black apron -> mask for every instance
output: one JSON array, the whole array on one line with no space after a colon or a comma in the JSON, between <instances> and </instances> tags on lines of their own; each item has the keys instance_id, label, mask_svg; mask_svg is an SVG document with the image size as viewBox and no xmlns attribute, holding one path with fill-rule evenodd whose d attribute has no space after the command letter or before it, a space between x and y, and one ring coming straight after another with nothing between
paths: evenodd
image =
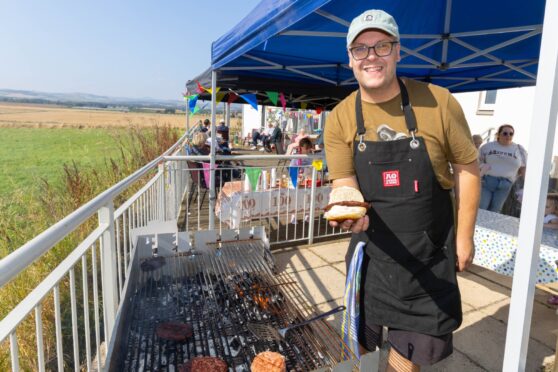
<instances>
[{"instance_id":1,"label":"black apron","mask_svg":"<svg viewBox=\"0 0 558 372\"><path fill-rule=\"evenodd\" d=\"M423 137L415 137L416 121L404 84L398 78L402 100L402 107L410 137L391 141L364 141L365 132L360 91L356 98L357 138L354 145L354 162L357 179L365 200L372 203L368 213L370 220L369 229L365 232L353 235L346 258L348 266L356 244L360 241L367 241L362 267L361 302L361 318L368 325L380 325L437 336L447 334L458 328L462 320L461 301L456 276L456 261L453 205L450 191L441 187L434 172Z\"/></svg>"}]
</instances>

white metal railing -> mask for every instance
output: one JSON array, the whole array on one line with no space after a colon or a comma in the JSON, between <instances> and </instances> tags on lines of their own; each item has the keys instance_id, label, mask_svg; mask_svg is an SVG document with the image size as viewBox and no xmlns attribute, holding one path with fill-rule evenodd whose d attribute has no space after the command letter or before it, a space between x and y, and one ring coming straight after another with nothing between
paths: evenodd
<instances>
[{"instance_id":1,"label":"white metal railing","mask_svg":"<svg viewBox=\"0 0 558 372\"><path fill-rule=\"evenodd\" d=\"M134 237L138 230L157 222L184 223L184 230L209 229L209 213L215 213L214 202L200 198L203 187L199 177L204 177L199 168L188 167L194 162L209 161L209 156L181 156L183 138L158 158L81 207L0 261L0 283L2 287L49 250L96 214L98 218L98 226L36 287L0 322L0 352L8 341L12 371L20 370L20 358L18 328L34 316L36 360L30 367L42 371L49 369L101 370L106 368L103 353L110 355L114 346L114 340L136 256ZM271 233L271 245L303 240L311 242L315 237L335 235L344 232L330 228L319 212L324 195L320 199L315 195L327 188L317 189L316 184L327 183L324 173L311 166L301 167L302 172L308 176L302 187L294 188L283 181L288 177L288 166L284 164L261 167L269 176L273 172L277 179L284 180L272 188L263 183L256 196L265 199L270 214L244 215L244 199L241 200L237 224L230 213L227 219L223 207L217 212L218 230L264 224ZM215 171L217 194L224 201L224 194L220 193L228 182L246 179L246 166L221 165ZM287 162L293 159L309 158L303 155L286 156L260 155L248 156L217 157L217 162L258 160L262 159ZM114 199L137 181L155 170L156 174L131 197L114 211ZM53 329L52 340L45 340L45 327ZM53 314L52 318L44 319L45 308ZM242 190L236 197L244 198L246 193ZM49 356L45 345L53 346ZM193 203L192 195L195 191L197 198ZM196 222L189 217L196 214Z\"/></svg>"}]
</instances>

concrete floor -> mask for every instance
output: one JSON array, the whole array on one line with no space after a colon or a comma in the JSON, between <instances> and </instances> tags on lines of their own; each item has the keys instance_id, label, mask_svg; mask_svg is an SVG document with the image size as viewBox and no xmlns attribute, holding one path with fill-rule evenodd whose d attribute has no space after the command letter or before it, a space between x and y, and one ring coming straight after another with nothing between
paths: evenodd
<instances>
[{"instance_id":1,"label":"concrete floor","mask_svg":"<svg viewBox=\"0 0 558 372\"><path fill-rule=\"evenodd\" d=\"M463 324L454 334L454 354L433 367L423 367L422 371L498 371L502 370L512 279L479 267L475 266L468 271L459 275L458 279L461 291L464 316ZM332 242L296 247L291 247L274 251L278 270L288 272L297 280L311 302L322 312L342 304L345 279L345 268L344 257L349 240L340 240ZM526 371L552 370L556 345L556 332L558 328L558 318L555 307L546 304L547 294L537 289L534 304ZM327 320L340 330L340 314ZM386 350L382 350L380 366L385 365Z\"/></svg>"}]
</instances>

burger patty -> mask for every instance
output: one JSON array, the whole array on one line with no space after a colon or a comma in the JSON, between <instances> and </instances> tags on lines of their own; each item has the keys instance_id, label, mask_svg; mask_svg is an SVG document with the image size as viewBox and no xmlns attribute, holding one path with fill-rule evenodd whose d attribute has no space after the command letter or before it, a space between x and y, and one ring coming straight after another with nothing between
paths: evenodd
<instances>
[{"instance_id":1,"label":"burger patty","mask_svg":"<svg viewBox=\"0 0 558 372\"><path fill-rule=\"evenodd\" d=\"M363 207L367 209L370 207L370 204L366 202L350 201L340 201L342 202L338 202L332 203L327 205L324 209L325 212L329 211L332 207L338 205L338 206L359 207Z\"/></svg>"},{"instance_id":2,"label":"burger patty","mask_svg":"<svg viewBox=\"0 0 558 372\"><path fill-rule=\"evenodd\" d=\"M178 366L178 371L181 372L228 372L228 367L226 363L223 359L216 357L207 357L195 357L183 364Z\"/></svg>"},{"instance_id":3,"label":"burger patty","mask_svg":"<svg viewBox=\"0 0 558 372\"><path fill-rule=\"evenodd\" d=\"M165 322L157 325L156 329L156 333L158 337L162 339L181 342L189 338L193 335L193 330L191 325L187 323L177 322Z\"/></svg>"}]
</instances>

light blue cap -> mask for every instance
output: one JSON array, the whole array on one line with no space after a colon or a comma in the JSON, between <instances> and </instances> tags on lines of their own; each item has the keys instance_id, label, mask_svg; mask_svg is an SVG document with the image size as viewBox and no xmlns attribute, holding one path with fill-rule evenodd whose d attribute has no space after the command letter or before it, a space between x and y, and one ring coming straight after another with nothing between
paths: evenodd
<instances>
[{"instance_id":1,"label":"light blue cap","mask_svg":"<svg viewBox=\"0 0 558 372\"><path fill-rule=\"evenodd\" d=\"M399 33L398 26L394 18L389 14L382 10L371 9L366 11L353 19L350 25L347 35L347 47L349 47L357 36L362 32L369 29L377 29L383 31L399 40Z\"/></svg>"}]
</instances>

